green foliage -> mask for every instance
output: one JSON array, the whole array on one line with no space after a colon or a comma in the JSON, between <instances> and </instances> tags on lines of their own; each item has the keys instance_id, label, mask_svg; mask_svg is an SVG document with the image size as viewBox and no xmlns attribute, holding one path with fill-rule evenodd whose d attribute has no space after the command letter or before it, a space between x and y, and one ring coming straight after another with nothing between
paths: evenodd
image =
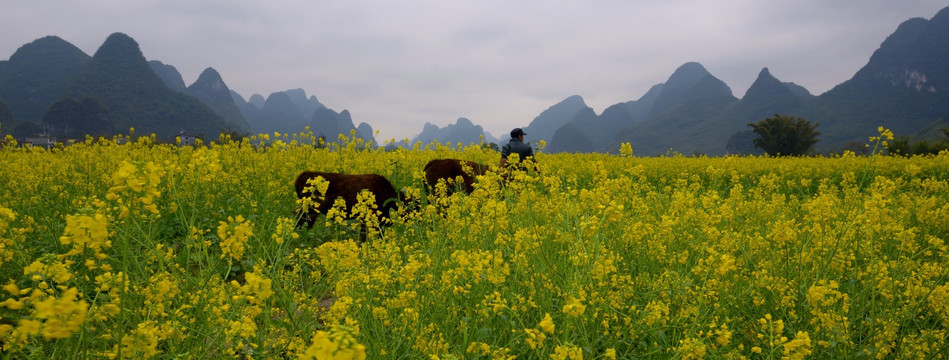
<instances>
[{"instance_id":1,"label":"green foliage","mask_svg":"<svg viewBox=\"0 0 949 360\"><path fill-rule=\"evenodd\" d=\"M218 140L219 143L225 143L229 141L239 144L244 140L249 138L250 134L247 132L243 132L229 127L224 129L223 129L219 135Z\"/></svg>"},{"instance_id":2,"label":"green foliage","mask_svg":"<svg viewBox=\"0 0 949 360\"><path fill-rule=\"evenodd\" d=\"M944 140L940 141L928 140L925 139L913 142L908 136L902 136L889 143L886 148L888 153L891 155L899 155L908 157L916 155L934 155L946 150L949 150L949 142ZM947 129L943 129L944 133Z\"/></svg>"},{"instance_id":3,"label":"green foliage","mask_svg":"<svg viewBox=\"0 0 949 360\"><path fill-rule=\"evenodd\" d=\"M860 155L864 156L869 155L869 149L867 144L865 143L855 141L851 141L844 144L840 151L835 154L839 154L837 155L843 154L848 151L852 152L856 155Z\"/></svg>"},{"instance_id":4,"label":"green foliage","mask_svg":"<svg viewBox=\"0 0 949 360\"><path fill-rule=\"evenodd\" d=\"M818 141L817 136L821 134L815 130L817 124L813 124L803 118L777 114L758 123L749 123L747 126L751 126L759 137L754 140L755 146L764 150L769 156L799 156L807 154Z\"/></svg>"},{"instance_id":5,"label":"green foliage","mask_svg":"<svg viewBox=\"0 0 949 360\"><path fill-rule=\"evenodd\" d=\"M904 136L900 136L887 144L886 151L887 149L888 154L895 155L904 155L908 156L911 155L910 145L910 141L908 137Z\"/></svg>"},{"instance_id":6,"label":"green foliage","mask_svg":"<svg viewBox=\"0 0 949 360\"><path fill-rule=\"evenodd\" d=\"M914 155L933 155L937 154L942 151L949 150L949 145L943 142L933 142L926 140L921 140L921 141L914 143L912 149Z\"/></svg>"},{"instance_id":7,"label":"green foliage","mask_svg":"<svg viewBox=\"0 0 949 360\"><path fill-rule=\"evenodd\" d=\"M492 151L500 151L498 144L492 142L490 143L484 143L481 145L484 149Z\"/></svg>"}]
</instances>

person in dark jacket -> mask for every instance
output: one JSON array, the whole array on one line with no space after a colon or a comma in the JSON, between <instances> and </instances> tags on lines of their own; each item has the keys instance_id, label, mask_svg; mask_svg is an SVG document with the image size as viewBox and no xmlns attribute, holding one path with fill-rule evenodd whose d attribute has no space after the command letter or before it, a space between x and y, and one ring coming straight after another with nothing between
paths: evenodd
<instances>
[{"instance_id":1,"label":"person in dark jacket","mask_svg":"<svg viewBox=\"0 0 949 360\"><path fill-rule=\"evenodd\" d=\"M524 136L527 135L521 128L515 128L510 132L511 137L510 141L502 147L501 156L501 168L507 167L508 156L513 153L517 153L521 162L525 161L529 158L533 161L533 150L531 146L524 142Z\"/></svg>"}]
</instances>

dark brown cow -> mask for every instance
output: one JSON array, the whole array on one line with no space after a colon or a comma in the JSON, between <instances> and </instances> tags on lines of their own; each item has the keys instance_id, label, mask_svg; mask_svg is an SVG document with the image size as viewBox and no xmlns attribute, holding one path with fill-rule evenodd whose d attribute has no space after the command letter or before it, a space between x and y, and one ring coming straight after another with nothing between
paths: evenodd
<instances>
[{"instance_id":1,"label":"dark brown cow","mask_svg":"<svg viewBox=\"0 0 949 360\"><path fill-rule=\"evenodd\" d=\"M467 195L474 191L474 185L475 177L479 175L484 175L488 168L486 165L471 161L456 159L436 159L429 161L423 169L429 189L434 189L439 180L444 180L447 185L447 190L449 195L453 193L456 188L455 179L460 176L463 181L463 188ZM465 168L467 166L467 173Z\"/></svg>"},{"instance_id":2,"label":"dark brown cow","mask_svg":"<svg viewBox=\"0 0 949 360\"><path fill-rule=\"evenodd\" d=\"M368 190L374 195L376 204L381 212L379 216L379 223L384 226L389 220L390 211L397 208L400 196L388 179L378 174L369 174L353 175L323 172L304 171L295 179L295 187L298 198L302 198L311 195L304 192L304 188L308 187L307 180L320 176L329 182L323 201L318 202L317 208L303 215L299 221L298 226L305 222L310 229L315 222L318 214L326 214L333 206L336 199L341 197L345 201L347 214L351 213L353 207L357 202L357 195L363 190Z\"/></svg>"}]
</instances>

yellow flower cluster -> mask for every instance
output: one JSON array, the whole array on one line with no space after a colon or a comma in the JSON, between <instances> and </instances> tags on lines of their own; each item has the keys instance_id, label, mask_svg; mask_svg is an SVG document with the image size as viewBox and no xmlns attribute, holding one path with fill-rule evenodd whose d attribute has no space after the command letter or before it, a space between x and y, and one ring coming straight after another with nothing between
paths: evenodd
<instances>
[{"instance_id":1,"label":"yellow flower cluster","mask_svg":"<svg viewBox=\"0 0 949 360\"><path fill-rule=\"evenodd\" d=\"M0 305L11 310L18 310L31 308L28 314L19 320L15 326L8 324L0 324L0 341L3 345L3 351L11 351L25 345L32 337L41 336L44 340L63 339L68 338L78 331L86 319L89 304L79 297L78 288L67 288L58 296L43 291L26 289L20 290L13 285L9 285L4 289L12 295L25 295L18 300L8 299L4 301Z\"/></svg>"},{"instance_id":2,"label":"yellow flower cluster","mask_svg":"<svg viewBox=\"0 0 949 360\"><path fill-rule=\"evenodd\" d=\"M11 228L11 224L16 220L16 214L13 210L0 206L0 266L12 259L15 253L17 239L14 238L15 234L10 233L17 231Z\"/></svg>"},{"instance_id":3,"label":"yellow flower cluster","mask_svg":"<svg viewBox=\"0 0 949 360\"><path fill-rule=\"evenodd\" d=\"M83 264L91 270L95 269L99 267L95 262L104 260L109 256L104 251L112 246L109 236L108 223L106 216L100 213L92 214L66 215L66 227L63 234L59 239L61 244L66 245L72 245L72 249L62 256L67 257L84 254L87 250L91 251L90 258ZM111 271L111 266L107 264L101 265L103 271Z\"/></svg>"},{"instance_id":4,"label":"yellow flower cluster","mask_svg":"<svg viewBox=\"0 0 949 360\"><path fill-rule=\"evenodd\" d=\"M124 358L132 358L147 359L153 357L159 353L158 346L159 342L165 338L154 321L147 321L137 325L135 329L121 337L120 344L115 345L113 351L105 354L110 359L118 358L120 354Z\"/></svg>"},{"instance_id":5,"label":"yellow flower cluster","mask_svg":"<svg viewBox=\"0 0 949 360\"><path fill-rule=\"evenodd\" d=\"M8 357L163 358L423 358L435 359L797 358L940 358L949 344L949 237L949 154L903 157L845 155L804 158L633 156L632 144L622 144L619 154L537 154L537 167L499 172L497 152L479 145L414 144L414 149L375 150L353 137L321 143L313 134L280 134L214 141L194 148L160 143L152 137L99 139L51 150L0 149L0 182L7 186L0 196L0 345ZM310 229L296 227L295 211L305 206L293 193L293 179L303 170L381 174L410 196L413 206L399 210L385 227L375 223L380 205L365 193L349 215L341 201ZM440 196L426 192L421 167L435 158L460 158L492 165L471 194ZM355 229L366 226L366 241L357 243ZM311 192L324 194L326 184L315 180ZM880 128L879 147L893 133Z\"/></svg>"},{"instance_id":6,"label":"yellow flower cluster","mask_svg":"<svg viewBox=\"0 0 949 360\"><path fill-rule=\"evenodd\" d=\"M583 314L587 307L583 303L583 296L580 297L570 297L567 304L563 306L562 311L566 314L572 317L579 317Z\"/></svg>"},{"instance_id":7,"label":"yellow flower cluster","mask_svg":"<svg viewBox=\"0 0 949 360\"><path fill-rule=\"evenodd\" d=\"M221 251L220 257L235 261L240 261L243 257L248 241L253 235L253 225L239 214L237 217L228 217L226 222L220 220L217 230L217 234L220 240L219 244Z\"/></svg>"},{"instance_id":8,"label":"yellow flower cluster","mask_svg":"<svg viewBox=\"0 0 949 360\"><path fill-rule=\"evenodd\" d=\"M619 151L621 156L628 157L633 156L633 149L630 143L629 142L625 142L621 144Z\"/></svg>"},{"instance_id":9,"label":"yellow flower cluster","mask_svg":"<svg viewBox=\"0 0 949 360\"><path fill-rule=\"evenodd\" d=\"M316 211L315 207L325 199L326 192L329 186L329 182L321 176L316 176L307 180L307 186L304 187L302 192L305 196L298 199L297 202L301 209L302 214L312 211Z\"/></svg>"},{"instance_id":10,"label":"yellow flower cluster","mask_svg":"<svg viewBox=\"0 0 949 360\"><path fill-rule=\"evenodd\" d=\"M288 217L278 217L276 226L270 238L277 244L284 244L285 242L299 239L299 234L295 230L295 221Z\"/></svg>"},{"instance_id":11,"label":"yellow flower cluster","mask_svg":"<svg viewBox=\"0 0 949 360\"><path fill-rule=\"evenodd\" d=\"M877 130L879 134L878 136L870 136L868 139L870 143L879 143L885 149L888 145L888 141L894 140L894 135L892 131L881 126Z\"/></svg>"},{"instance_id":12,"label":"yellow flower cluster","mask_svg":"<svg viewBox=\"0 0 949 360\"><path fill-rule=\"evenodd\" d=\"M272 289L272 280L260 274L263 270L258 267L256 267L253 272L245 273L245 284L242 285L235 281L231 284L236 288L239 295L238 298L242 298L252 304L259 305L272 296L274 293Z\"/></svg>"},{"instance_id":13,"label":"yellow flower cluster","mask_svg":"<svg viewBox=\"0 0 949 360\"><path fill-rule=\"evenodd\" d=\"M327 331L317 331L309 342L311 343L304 353L300 354L300 359L328 360L362 360L367 358L365 346L357 342L354 337L352 329L340 326Z\"/></svg>"},{"instance_id":14,"label":"yellow flower cluster","mask_svg":"<svg viewBox=\"0 0 949 360\"><path fill-rule=\"evenodd\" d=\"M826 334L826 339L822 338L817 342L821 345L827 347L834 343L849 341L849 325L848 321L849 305L849 295L839 292L837 282L822 280L809 288L807 294L807 301L810 306L813 317L811 321L816 331Z\"/></svg>"},{"instance_id":15,"label":"yellow flower cluster","mask_svg":"<svg viewBox=\"0 0 949 360\"><path fill-rule=\"evenodd\" d=\"M159 214L158 208L155 202L162 193L158 190L164 171L151 161L142 164L129 162L123 160L118 170L111 175L111 186L108 190L106 198L116 202L120 220L130 215L130 206L137 206L131 209L137 215L141 209L152 214Z\"/></svg>"},{"instance_id":16,"label":"yellow flower cluster","mask_svg":"<svg viewBox=\"0 0 949 360\"><path fill-rule=\"evenodd\" d=\"M550 359L555 360L583 360L583 353L582 349L573 345L567 344L565 345L559 345L555 347L554 352L550 355Z\"/></svg>"},{"instance_id":17,"label":"yellow flower cluster","mask_svg":"<svg viewBox=\"0 0 949 360\"><path fill-rule=\"evenodd\" d=\"M501 253L497 251L492 252L475 250L471 251L461 250L457 250L451 253L452 262L457 266L455 269L447 271L443 280L457 286L457 291L464 292L463 288L470 282L475 284L486 281L496 285L504 282L506 278L510 273L510 268L505 262Z\"/></svg>"}]
</instances>

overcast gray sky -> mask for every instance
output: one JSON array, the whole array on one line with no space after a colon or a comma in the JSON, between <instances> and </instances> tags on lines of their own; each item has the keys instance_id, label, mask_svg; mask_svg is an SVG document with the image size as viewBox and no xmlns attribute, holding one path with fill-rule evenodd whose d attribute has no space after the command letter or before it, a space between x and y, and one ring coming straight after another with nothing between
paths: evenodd
<instances>
[{"instance_id":1,"label":"overcast gray sky","mask_svg":"<svg viewBox=\"0 0 949 360\"><path fill-rule=\"evenodd\" d=\"M949 4L944 0L524 0L403 0L399 1L227 0L0 0L0 59L7 59L21 46L45 35L57 35L92 56L110 33L122 32L137 40L146 58L175 66L189 86L206 67L216 68L230 88L245 96L301 88L334 110L349 109L356 124L366 122L379 131L378 141L416 136L427 121L442 127L465 116L497 137L516 126L525 126L539 113L570 95L580 95L598 114L611 104L638 99L653 85L665 81L676 68L688 61L700 62L714 75L728 84L737 97L741 97L764 66L781 81L795 82L817 95L850 78L899 24L912 17L930 18Z\"/></svg>"}]
</instances>

